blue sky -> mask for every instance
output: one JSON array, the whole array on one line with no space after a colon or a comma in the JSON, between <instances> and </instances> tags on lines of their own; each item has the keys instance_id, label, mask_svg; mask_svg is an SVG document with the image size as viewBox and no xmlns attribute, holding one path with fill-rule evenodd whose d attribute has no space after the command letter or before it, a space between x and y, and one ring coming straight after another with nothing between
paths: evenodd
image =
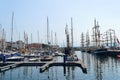
<instances>
[{"instance_id":1,"label":"blue sky","mask_svg":"<svg viewBox=\"0 0 120 80\"><path fill-rule=\"evenodd\" d=\"M49 17L49 22L50 32L53 31L53 33L57 32L57 36L58 44L62 46L63 46L66 41L65 33L64 30L67 22L68 26L68 27L70 31L70 21L71 17L73 18L74 36L74 46L79 46L80 44L80 37L82 32L86 33L88 30L91 35L92 29L92 28L94 25L95 24L93 22L95 17L99 22L101 32L104 32L110 28L116 30L116 34L119 39L120 39L119 30L120 22L120 4L119 6L120 1L118 0L0 0L0 24L2 24L2 28L4 28L6 32L6 37L7 41L10 41L11 27L11 22L12 12L14 12L14 36L13 40L15 41L19 39L18 35L19 35L20 32L20 39L23 40L23 37L24 31L28 34L29 38L29 43L31 39L30 38L31 32L33 36L33 42L38 42L37 33L39 30L40 38L40 42L46 43L46 36L47 16ZM54 33L53 36L54 38Z\"/></svg>"}]
</instances>

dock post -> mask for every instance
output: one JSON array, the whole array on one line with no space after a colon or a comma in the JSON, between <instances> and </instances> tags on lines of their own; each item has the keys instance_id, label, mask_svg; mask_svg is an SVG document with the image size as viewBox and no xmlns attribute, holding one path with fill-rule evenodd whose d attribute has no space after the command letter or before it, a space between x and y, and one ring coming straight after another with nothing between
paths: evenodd
<instances>
[{"instance_id":1,"label":"dock post","mask_svg":"<svg viewBox=\"0 0 120 80\"><path fill-rule=\"evenodd\" d=\"M67 56L65 55L64 54L63 61L65 64L66 62Z\"/></svg>"}]
</instances>

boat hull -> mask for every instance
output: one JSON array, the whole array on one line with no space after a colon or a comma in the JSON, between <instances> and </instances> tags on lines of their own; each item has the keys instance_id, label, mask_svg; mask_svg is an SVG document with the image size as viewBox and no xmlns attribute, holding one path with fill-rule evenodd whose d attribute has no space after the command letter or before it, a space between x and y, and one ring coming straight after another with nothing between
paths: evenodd
<instances>
[{"instance_id":1,"label":"boat hull","mask_svg":"<svg viewBox=\"0 0 120 80\"><path fill-rule=\"evenodd\" d=\"M92 52L92 53L96 55L106 55L108 53L107 49L97 49Z\"/></svg>"},{"instance_id":2,"label":"boat hull","mask_svg":"<svg viewBox=\"0 0 120 80\"><path fill-rule=\"evenodd\" d=\"M48 57L44 57L40 58L40 61L49 61L53 60L53 57L51 56L46 56Z\"/></svg>"}]
</instances>

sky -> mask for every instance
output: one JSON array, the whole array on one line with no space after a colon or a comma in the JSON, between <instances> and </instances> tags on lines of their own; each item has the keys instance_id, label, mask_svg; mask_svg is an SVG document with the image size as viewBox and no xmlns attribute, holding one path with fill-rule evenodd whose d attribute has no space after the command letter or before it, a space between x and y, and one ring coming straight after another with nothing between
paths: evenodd
<instances>
[{"instance_id":1,"label":"sky","mask_svg":"<svg viewBox=\"0 0 120 80\"><path fill-rule=\"evenodd\" d=\"M99 22L101 33L103 33L109 29L113 29L116 31L116 35L120 40L119 30L120 22L120 4L119 6L120 0L0 0L0 23L4 29L6 33L6 40L9 41L11 40L11 28L12 12L14 12L14 24L13 29L14 27L13 36L14 34L13 41L15 41L19 39L19 37L22 41L24 38L23 36L25 31L28 35L29 42L31 42L31 32L32 34L32 42L38 42L38 35L37 33L39 32L39 36L40 40L39 42L46 43L47 43L47 15L49 19L49 31L53 33L53 45L55 42L55 38L54 36L56 31L57 37L57 43L61 46L66 46L66 42L65 29L66 23L68 26L69 32L71 28L71 23L70 21L72 16L73 20L73 24L74 46L80 46L81 32L85 33L89 30L89 34L92 35L92 27L94 27L94 19L97 18L95 19ZM20 33L20 38L19 36Z\"/></svg>"}]
</instances>

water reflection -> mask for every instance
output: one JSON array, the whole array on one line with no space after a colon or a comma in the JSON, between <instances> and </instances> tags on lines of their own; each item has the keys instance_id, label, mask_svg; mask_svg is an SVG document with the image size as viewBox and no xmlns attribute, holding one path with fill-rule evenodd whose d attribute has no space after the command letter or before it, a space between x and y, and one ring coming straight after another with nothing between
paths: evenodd
<instances>
[{"instance_id":1,"label":"water reflection","mask_svg":"<svg viewBox=\"0 0 120 80\"><path fill-rule=\"evenodd\" d=\"M70 79L75 80L75 67L73 67L75 66L71 67L67 66L69 67L63 66L64 70L63 69L64 75L66 78L66 80L72 80ZM67 67L67 71L66 69ZM66 74L66 72L67 72L67 73Z\"/></svg>"},{"instance_id":2,"label":"water reflection","mask_svg":"<svg viewBox=\"0 0 120 80\"><path fill-rule=\"evenodd\" d=\"M64 76L66 76L66 66L63 66L64 70L63 68Z\"/></svg>"},{"instance_id":3,"label":"water reflection","mask_svg":"<svg viewBox=\"0 0 120 80\"><path fill-rule=\"evenodd\" d=\"M97 80L102 80L103 78L102 73L103 73L102 69L103 65L102 65L105 61L105 57L103 56L95 56L94 59L94 68L95 66L94 71L96 72L94 72Z\"/></svg>"},{"instance_id":4,"label":"water reflection","mask_svg":"<svg viewBox=\"0 0 120 80\"><path fill-rule=\"evenodd\" d=\"M119 69L120 63L119 59L112 57L110 57L106 55L94 55L86 53L77 52L77 54L81 55L81 57L82 61L86 64L88 73L88 76L91 76L92 75L94 79L95 80L119 80L120 76L118 75L120 72L120 67Z\"/></svg>"}]
</instances>

